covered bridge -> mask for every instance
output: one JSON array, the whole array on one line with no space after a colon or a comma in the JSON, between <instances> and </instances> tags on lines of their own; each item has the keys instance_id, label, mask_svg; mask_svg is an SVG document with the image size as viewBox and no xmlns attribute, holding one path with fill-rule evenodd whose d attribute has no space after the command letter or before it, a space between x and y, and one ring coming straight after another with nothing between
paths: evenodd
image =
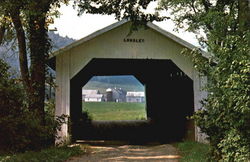
<instances>
[{"instance_id":1,"label":"covered bridge","mask_svg":"<svg viewBox=\"0 0 250 162\"><path fill-rule=\"evenodd\" d=\"M78 124L82 110L81 95L82 97L82 88L92 76L99 75L133 75L145 86L146 96L146 104L147 116L152 120L159 122L172 132L180 133L183 122L186 116L190 115L201 107L200 100L206 96L206 92L201 91L201 87L204 85L205 79L201 78L198 73L194 68L190 58L182 55L181 52L184 48L191 50L196 47L149 22L147 25L148 28L141 28L129 35L131 25L130 21L123 20L104 28L53 53L50 58L51 65L56 71L56 115L66 114L71 116L72 124L72 135L73 139L78 139L79 128ZM58 135L63 138L69 138L68 127L65 123ZM201 141L204 139L195 126L195 137L196 141Z\"/></svg>"}]
</instances>

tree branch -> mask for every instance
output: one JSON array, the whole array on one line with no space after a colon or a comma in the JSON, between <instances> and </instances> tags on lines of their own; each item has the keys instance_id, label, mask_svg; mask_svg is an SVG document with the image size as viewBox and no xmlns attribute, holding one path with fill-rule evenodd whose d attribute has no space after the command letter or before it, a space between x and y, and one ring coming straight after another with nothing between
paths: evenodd
<instances>
[{"instance_id":1,"label":"tree branch","mask_svg":"<svg viewBox=\"0 0 250 162\"><path fill-rule=\"evenodd\" d=\"M204 8L206 13L208 13L210 10L211 6L210 2L209 2L206 0L202 0L201 2ZM212 24L207 23L205 24L208 30L212 31L213 29L214 28L210 25Z\"/></svg>"},{"instance_id":2,"label":"tree branch","mask_svg":"<svg viewBox=\"0 0 250 162\"><path fill-rule=\"evenodd\" d=\"M194 4L195 3L194 0L193 0L189 3L190 5L190 6L193 10L196 15L197 13L197 11Z\"/></svg>"},{"instance_id":3,"label":"tree branch","mask_svg":"<svg viewBox=\"0 0 250 162\"><path fill-rule=\"evenodd\" d=\"M6 31L6 18L4 17L0 26L0 45L3 43L4 35ZM3 16L5 16L4 14Z\"/></svg>"},{"instance_id":4,"label":"tree branch","mask_svg":"<svg viewBox=\"0 0 250 162\"><path fill-rule=\"evenodd\" d=\"M211 6L211 4L206 0L202 0L202 3L206 12L208 12Z\"/></svg>"},{"instance_id":5,"label":"tree branch","mask_svg":"<svg viewBox=\"0 0 250 162\"><path fill-rule=\"evenodd\" d=\"M0 46L3 42L4 36L6 30L5 25L1 25L0 28Z\"/></svg>"}]
</instances>

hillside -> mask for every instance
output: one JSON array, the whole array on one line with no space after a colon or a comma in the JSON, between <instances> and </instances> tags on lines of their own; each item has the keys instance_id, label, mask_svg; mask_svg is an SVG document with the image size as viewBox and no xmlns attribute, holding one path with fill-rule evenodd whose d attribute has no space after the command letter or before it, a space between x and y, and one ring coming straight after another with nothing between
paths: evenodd
<instances>
[{"instance_id":1,"label":"hillside","mask_svg":"<svg viewBox=\"0 0 250 162\"><path fill-rule=\"evenodd\" d=\"M18 73L19 65L18 58L17 43L15 42L9 42L11 43L1 45L0 48L0 58L6 61L11 67L13 71L17 71ZM75 41L76 40L67 37L63 37L58 34L57 34L53 32L49 32L49 36L51 40L52 44L52 51L58 50L59 49Z\"/></svg>"},{"instance_id":2,"label":"hillside","mask_svg":"<svg viewBox=\"0 0 250 162\"><path fill-rule=\"evenodd\" d=\"M123 76L98 76L92 77L90 81L82 88L85 89L97 89L101 91L101 92L105 92L107 88L121 88L127 91L144 91L144 86L134 77L130 75L125 75Z\"/></svg>"}]
</instances>

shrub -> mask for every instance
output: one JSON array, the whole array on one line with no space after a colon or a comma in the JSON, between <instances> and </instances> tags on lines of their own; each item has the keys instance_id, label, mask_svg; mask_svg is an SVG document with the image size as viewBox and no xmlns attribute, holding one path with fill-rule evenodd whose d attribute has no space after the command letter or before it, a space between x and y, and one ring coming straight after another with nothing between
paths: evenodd
<instances>
[{"instance_id":1,"label":"shrub","mask_svg":"<svg viewBox=\"0 0 250 162\"><path fill-rule=\"evenodd\" d=\"M207 98L203 100L203 109L195 113L194 118L198 126L201 128L202 132L206 133L210 142L212 150L212 157L214 160L233 161L250 161L250 98L249 94L250 90L250 61L250 51L248 38L246 33L246 35L242 37L238 36L228 36L224 38L224 47L215 44L214 47L217 58L216 63L213 63L199 59L200 56L195 55L195 62L200 71L204 73L208 76L208 83L205 89L209 93Z\"/></svg>"},{"instance_id":2,"label":"shrub","mask_svg":"<svg viewBox=\"0 0 250 162\"><path fill-rule=\"evenodd\" d=\"M250 158L250 147L247 147L250 145L247 145L249 141L246 139L250 137L244 137L241 132L239 132L235 129L233 129L227 132L229 133L222 139L218 145L218 148L221 149L222 157L223 160L226 161L238 161L240 162L245 161Z\"/></svg>"},{"instance_id":3,"label":"shrub","mask_svg":"<svg viewBox=\"0 0 250 162\"><path fill-rule=\"evenodd\" d=\"M4 61L0 59L0 116L0 152L16 152L30 150L35 150L40 149L46 147L50 145L54 145L54 141L56 137L56 132L60 127L61 124L65 122L64 116L54 118L54 104L50 102L46 104L45 117L44 121L42 123L37 115L37 113L32 111L27 108L27 98L26 98L21 85L16 79L11 78L8 65Z\"/></svg>"},{"instance_id":4,"label":"shrub","mask_svg":"<svg viewBox=\"0 0 250 162\"><path fill-rule=\"evenodd\" d=\"M32 151L28 151L24 153L21 153L13 155L0 156L0 161L3 162L30 162L28 161L37 162L61 162L66 160L73 156L77 156L88 153L89 149L87 146L76 146L70 147L65 146L61 147L53 147L44 149L38 152Z\"/></svg>"},{"instance_id":5,"label":"shrub","mask_svg":"<svg viewBox=\"0 0 250 162\"><path fill-rule=\"evenodd\" d=\"M15 79L11 79L8 71L9 67L4 61L0 59L0 114L0 145L2 150L15 150L18 148L23 148L23 143L26 139L23 138L23 134L21 133L23 128L23 125L25 125L23 120L25 111L24 95L22 92L21 86L20 85Z\"/></svg>"}]
</instances>

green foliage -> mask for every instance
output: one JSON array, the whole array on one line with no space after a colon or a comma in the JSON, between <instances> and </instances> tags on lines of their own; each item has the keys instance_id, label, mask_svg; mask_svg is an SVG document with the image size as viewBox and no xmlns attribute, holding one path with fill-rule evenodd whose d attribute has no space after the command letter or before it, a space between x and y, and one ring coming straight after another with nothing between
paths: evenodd
<instances>
[{"instance_id":1,"label":"green foliage","mask_svg":"<svg viewBox=\"0 0 250 162\"><path fill-rule=\"evenodd\" d=\"M74 0L74 4L78 7L79 16L80 15L84 13L99 14L105 15L103 14L109 15L113 15L119 20L123 19L127 19L131 20L133 24L130 32L134 31L132 30L136 30L140 27L145 27L145 26L148 21L152 22L153 21L161 21L166 17L161 17L156 13L146 13L145 11L148 7L151 1L152 2L156 0L135 0L137 1L131 0L105 0L107 1L99 0Z\"/></svg>"},{"instance_id":2,"label":"green foliage","mask_svg":"<svg viewBox=\"0 0 250 162\"><path fill-rule=\"evenodd\" d=\"M203 162L208 161L208 159L210 147L208 144L204 144L190 141L185 141L175 144L175 145L179 150L182 157L180 160L180 162Z\"/></svg>"},{"instance_id":3,"label":"green foliage","mask_svg":"<svg viewBox=\"0 0 250 162\"><path fill-rule=\"evenodd\" d=\"M125 18L129 18L132 20L140 20L140 19L149 21L150 19L151 21L154 19L159 19L157 16L149 14L144 14L142 9L146 9L152 0L127 1L125 0L109 0L105 1L99 0L83 0L85 1L79 0L81 1L75 1L75 4L78 5L80 14L85 12L95 14L105 14L109 15L114 14L118 19Z\"/></svg>"},{"instance_id":4,"label":"green foliage","mask_svg":"<svg viewBox=\"0 0 250 162\"><path fill-rule=\"evenodd\" d=\"M222 159L225 161L245 161L250 159L250 154L249 141L248 137L246 138L242 133L235 129L231 129L220 142L218 145L218 148L221 149L222 155Z\"/></svg>"},{"instance_id":5,"label":"green foliage","mask_svg":"<svg viewBox=\"0 0 250 162\"><path fill-rule=\"evenodd\" d=\"M87 125L91 124L91 122L93 119L92 115L89 113L88 109L84 110L83 110L80 118L80 122Z\"/></svg>"},{"instance_id":6,"label":"green foliage","mask_svg":"<svg viewBox=\"0 0 250 162\"><path fill-rule=\"evenodd\" d=\"M3 40L5 44L7 40L11 39L15 39L18 43L18 48L20 71L21 76L25 94L29 99L27 103L29 111L35 111L40 114L35 117L40 118L42 123L45 119L44 105L45 93L45 80L46 76L45 71L45 67L46 60L51 49L51 44L50 40L48 36L48 25L53 22L53 18L58 15L57 10L61 3L67 3L69 0L42 0L38 1L22 0L17 1L13 0L0 0L0 44ZM11 36L7 33L5 33L11 31Z\"/></svg>"},{"instance_id":7,"label":"green foliage","mask_svg":"<svg viewBox=\"0 0 250 162\"><path fill-rule=\"evenodd\" d=\"M168 10L169 8L172 16L171 19L173 19L175 23L177 28L183 28L188 31L196 33L197 38L199 38L199 43L205 48L210 45L209 41L212 39L209 37L216 37L216 41L217 43L223 40L225 36L238 34L239 27L239 0L227 0L223 1L217 0L191 0L193 1L187 0L161 0L159 8Z\"/></svg>"},{"instance_id":8,"label":"green foliage","mask_svg":"<svg viewBox=\"0 0 250 162\"><path fill-rule=\"evenodd\" d=\"M208 97L202 101L202 106L201 110L195 113L194 118L201 131L207 134L211 145L211 156L214 161L249 161L250 157L250 77L250 34L249 17L250 7L247 7L249 2L241 0L234 1L232 0L219 1L205 0L207 1L196 0L192 1L186 0L180 0L176 1L172 0L168 1L163 0L162 8L171 8L174 15L174 19L178 27L185 27L187 30L198 33L203 33L203 36L199 35L201 45L204 45L210 54L209 58L202 57L200 50L194 50L191 54L195 67L203 76L207 76L208 82L204 88L208 93ZM190 53L185 52L183 52L190 56Z\"/></svg>"},{"instance_id":9,"label":"green foliage","mask_svg":"<svg viewBox=\"0 0 250 162\"><path fill-rule=\"evenodd\" d=\"M0 88L0 146L0 152L8 152L25 151L31 149L39 149L54 144L55 136L56 132L60 127L61 124L65 122L64 117L57 117L55 121L54 112L54 104L47 104L45 118L42 122L38 116L37 112L28 110L26 102L27 99L23 93L22 86L14 79L10 78L10 74L8 72L8 68L7 64L0 60L0 69L1 73Z\"/></svg>"},{"instance_id":10,"label":"green foliage","mask_svg":"<svg viewBox=\"0 0 250 162\"><path fill-rule=\"evenodd\" d=\"M17 140L14 138L16 134L16 131L20 130L22 126L23 109L24 105L23 101L24 99L21 89L18 83L16 83L16 80L10 78L10 76L9 71L8 73L9 68L6 63L5 63L0 58L0 68L1 74L0 72L1 77L0 82L0 137L1 135L0 142L0 148L4 150L5 149L9 149L6 147L14 147L16 146L12 146L19 140L21 140L20 143L21 143L23 139L21 138ZM17 134L17 136L21 136L23 135Z\"/></svg>"},{"instance_id":11,"label":"green foliage","mask_svg":"<svg viewBox=\"0 0 250 162\"><path fill-rule=\"evenodd\" d=\"M218 62L211 66L208 61L207 61L206 65L210 65L204 68L204 63L196 61L196 66L208 76L209 82L205 88L209 93L208 98L203 101L203 107L206 108L197 112L194 117L201 130L207 134L213 148L213 156L218 159L222 159L226 161L245 161L250 158L250 106L250 98L249 94L250 90L250 82L249 78L250 70L250 48L248 45L248 40L246 34L244 37L236 36L228 36L224 38L225 46L222 47L217 45L213 45L216 52Z\"/></svg>"},{"instance_id":12,"label":"green foliage","mask_svg":"<svg viewBox=\"0 0 250 162\"><path fill-rule=\"evenodd\" d=\"M55 136L55 132L63 121L64 123L64 117L60 117L54 120L54 115L44 111L45 85L45 65L47 57L51 49L50 39L48 37L48 25L52 22L52 18L58 14L57 9L60 5L60 3L67 3L67 0L51 0L31 1L21 0L17 1L11 0L0 0L0 42L4 41L3 43L10 39L16 39L18 43L19 61L22 86L19 87L15 80L9 77L5 67L2 69L5 73L3 79L1 78L0 88L1 92L0 101L1 114L0 123L1 127L0 133L2 138L0 140L1 150L12 151L24 151L28 149L39 149L53 143Z\"/></svg>"},{"instance_id":13,"label":"green foliage","mask_svg":"<svg viewBox=\"0 0 250 162\"><path fill-rule=\"evenodd\" d=\"M125 103L107 102L87 102L83 103L83 109L87 111L89 113L93 120L139 120L143 119L144 120L147 118L146 115L145 103Z\"/></svg>"},{"instance_id":14,"label":"green foliage","mask_svg":"<svg viewBox=\"0 0 250 162\"><path fill-rule=\"evenodd\" d=\"M87 153L88 149L87 146L78 146L70 147L64 146L62 147L54 147L45 149L38 152L31 151L23 153L11 155L2 156L2 158L0 155L0 161L3 162L31 162L29 161L36 162L46 161L49 162L60 162L64 161L73 156L78 156L82 154Z\"/></svg>"}]
</instances>

